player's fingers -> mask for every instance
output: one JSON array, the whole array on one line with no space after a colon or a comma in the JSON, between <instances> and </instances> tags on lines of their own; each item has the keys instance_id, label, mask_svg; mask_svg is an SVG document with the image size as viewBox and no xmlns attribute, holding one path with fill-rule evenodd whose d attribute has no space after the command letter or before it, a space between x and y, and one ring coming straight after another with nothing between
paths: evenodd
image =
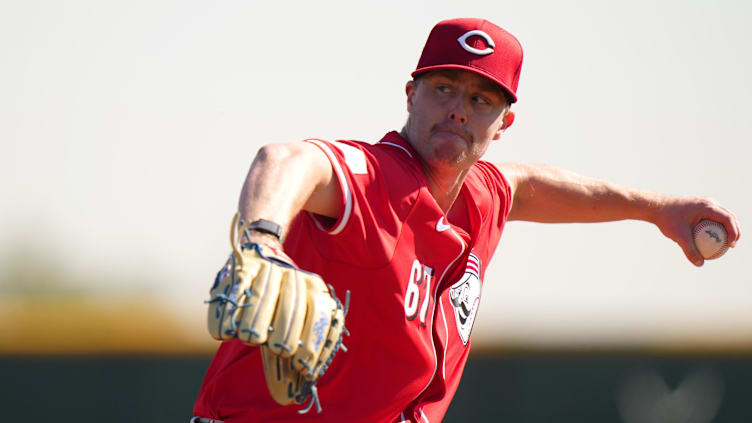
<instances>
[{"instance_id":1,"label":"player's fingers","mask_svg":"<svg viewBox=\"0 0 752 423\"><path fill-rule=\"evenodd\" d=\"M734 213L724 207L723 208L727 215L728 223L722 222L727 232L728 245L734 248L741 235L740 225L736 216Z\"/></svg>"},{"instance_id":2,"label":"player's fingers","mask_svg":"<svg viewBox=\"0 0 752 423\"><path fill-rule=\"evenodd\" d=\"M279 297L272 325L272 330L269 335L268 344L271 351L284 357L290 357L297 349L306 314L306 283L300 272L290 268L282 269L282 278Z\"/></svg>"},{"instance_id":3,"label":"player's fingers","mask_svg":"<svg viewBox=\"0 0 752 423\"><path fill-rule=\"evenodd\" d=\"M277 302L280 286L281 268L265 260L248 260L258 265L259 269L246 292L246 299L240 319L238 331L238 338L249 345L258 345L266 342Z\"/></svg>"},{"instance_id":4,"label":"player's fingers","mask_svg":"<svg viewBox=\"0 0 752 423\"><path fill-rule=\"evenodd\" d=\"M713 200L707 200L712 202L711 213L713 213L705 218L722 224L727 233L727 242L730 247L734 247L740 236L740 229L738 220L735 214L731 211Z\"/></svg>"},{"instance_id":5,"label":"player's fingers","mask_svg":"<svg viewBox=\"0 0 752 423\"><path fill-rule=\"evenodd\" d=\"M735 247L736 243L739 239L740 233L738 226L738 222L735 216L729 214L724 220L720 222L724 227L727 233L727 242L729 247Z\"/></svg>"},{"instance_id":6,"label":"player's fingers","mask_svg":"<svg viewBox=\"0 0 752 423\"><path fill-rule=\"evenodd\" d=\"M331 297L324 283L318 276L301 272L301 276L306 279L307 288L307 302L306 319L301 336L301 342L294 356L293 366L309 379L312 379L315 366L322 350L332 321L333 312L337 307L336 303Z\"/></svg>"}]
</instances>

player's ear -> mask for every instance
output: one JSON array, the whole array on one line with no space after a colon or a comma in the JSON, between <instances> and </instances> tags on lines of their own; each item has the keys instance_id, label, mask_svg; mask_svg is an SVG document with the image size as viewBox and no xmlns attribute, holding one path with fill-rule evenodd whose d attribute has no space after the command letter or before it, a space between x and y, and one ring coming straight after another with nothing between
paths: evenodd
<instances>
[{"instance_id":1,"label":"player's ear","mask_svg":"<svg viewBox=\"0 0 752 423\"><path fill-rule=\"evenodd\" d=\"M503 124L501 130L505 130L513 124L515 117L515 113L508 109L503 119Z\"/></svg>"},{"instance_id":2,"label":"player's ear","mask_svg":"<svg viewBox=\"0 0 752 423\"><path fill-rule=\"evenodd\" d=\"M407 112L411 112L412 105L412 101L415 93L416 87L415 81L411 80L406 83L405 90L407 98Z\"/></svg>"},{"instance_id":3,"label":"player's ear","mask_svg":"<svg viewBox=\"0 0 752 423\"><path fill-rule=\"evenodd\" d=\"M496 133L493 139L495 140L499 139L502 133L509 127L513 124L515 117L515 113L508 109L507 110L502 120L502 124Z\"/></svg>"}]
</instances>

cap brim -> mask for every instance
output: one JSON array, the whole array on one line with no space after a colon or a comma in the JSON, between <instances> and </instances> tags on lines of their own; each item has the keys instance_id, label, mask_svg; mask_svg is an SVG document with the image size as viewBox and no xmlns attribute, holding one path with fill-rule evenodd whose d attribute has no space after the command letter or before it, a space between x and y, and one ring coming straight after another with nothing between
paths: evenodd
<instances>
[{"instance_id":1,"label":"cap brim","mask_svg":"<svg viewBox=\"0 0 752 423\"><path fill-rule=\"evenodd\" d=\"M411 76L414 77L419 74L434 70L447 69L456 69L468 71L484 77L492 81L501 87L512 100L511 102L514 103L517 101L517 96L513 93L511 89L499 80L483 70L469 66L453 64L444 64L442 65L436 65L420 68L411 73Z\"/></svg>"}]
</instances>

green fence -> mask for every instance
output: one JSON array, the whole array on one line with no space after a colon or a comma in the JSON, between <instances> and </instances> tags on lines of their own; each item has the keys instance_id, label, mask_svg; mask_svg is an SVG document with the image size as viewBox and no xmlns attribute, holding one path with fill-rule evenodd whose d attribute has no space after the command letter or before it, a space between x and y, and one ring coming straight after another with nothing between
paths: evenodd
<instances>
[{"instance_id":1,"label":"green fence","mask_svg":"<svg viewBox=\"0 0 752 423\"><path fill-rule=\"evenodd\" d=\"M445 422L481 422L550 423L554 422L695 423L721 422L736 423L752 422L752 358L726 356L678 357L606 354L522 354L498 356L475 355L469 361L458 393L446 417ZM5 421L50 422L187 422L210 357L116 357L79 356L75 357L0 357L0 403Z\"/></svg>"}]
</instances>

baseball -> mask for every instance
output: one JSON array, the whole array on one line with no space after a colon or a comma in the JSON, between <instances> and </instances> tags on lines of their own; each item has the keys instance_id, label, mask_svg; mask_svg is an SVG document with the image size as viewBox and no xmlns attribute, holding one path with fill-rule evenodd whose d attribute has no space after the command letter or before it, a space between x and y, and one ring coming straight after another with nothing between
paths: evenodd
<instances>
[{"instance_id":1,"label":"baseball","mask_svg":"<svg viewBox=\"0 0 752 423\"><path fill-rule=\"evenodd\" d=\"M701 220L694 229L694 243L701 255L706 259L715 259L720 257L728 250L727 233L722 224L708 220Z\"/></svg>"}]
</instances>

